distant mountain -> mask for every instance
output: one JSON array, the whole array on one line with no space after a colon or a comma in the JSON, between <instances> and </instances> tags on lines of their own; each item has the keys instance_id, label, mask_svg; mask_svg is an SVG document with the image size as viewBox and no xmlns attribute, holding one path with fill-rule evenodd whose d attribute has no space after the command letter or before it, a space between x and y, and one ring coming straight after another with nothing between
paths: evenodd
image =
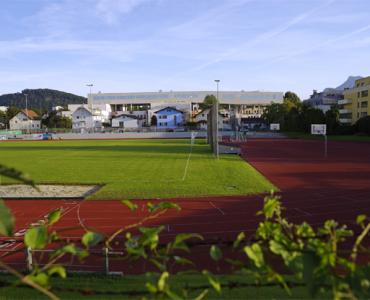
<instances>
[{"instance_id":1,"label":"distant mountain","mask_svg":"<svg viewBox=\"0 0 370 300\"><path fill-rule=\"evenodd\" d=\"M342 90L350 88L353 88L355 84L355 81L364 77L359 76L349 76L347 80L342 84L335 89L337 89Z\"/></svg>"},{"instance_id":2,"label":"distant mountain","mask_svg":"<svg viewBox=\"0 0 370 300\"><path fill-rule=\"evenodd\" d=\"M50 110L54 106L60 106L67 107L68 104L76 104L87 103L87 99L85 97L79 96L73 94L51 89L26 89L21 92L22 93L4 94L0 96L0 106L14 106L20 108L25 108L25 94L29 95L28 96L28 109L45 110Z\"/></svg>"}]
</instances>

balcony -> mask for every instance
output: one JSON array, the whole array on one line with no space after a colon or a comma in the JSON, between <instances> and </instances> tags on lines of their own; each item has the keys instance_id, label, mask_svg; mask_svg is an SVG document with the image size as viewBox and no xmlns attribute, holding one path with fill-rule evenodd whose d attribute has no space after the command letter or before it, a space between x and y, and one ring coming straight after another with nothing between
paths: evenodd
<instances>
[{"instance_id":1,"label":"balcony","mask_svg":"<svg viewBox=\"0 0 370 300\"><path fill-rule=\"evenodd\" d=\"M352 119L344 118L340 118L339 121L340 123L345 124L350 124L352 121Z\"/></svg>"},{"instance_id":2,"label":"balcony","mask_svg":"<svg viewBox=\"0 0 370 300\"><path fill-rule=\"evenodd\" d=\"M352 111L348 109L339 109L339 113L342 114L351 113Z\"/></svg>"},{"instance_id":3,"label":"balcony","mask_svg":"<svg viewBox=\"0 0 370 300\"><path fill-rule=\"evenodd\" d=\"M338 100L338 105L351 104L352 102L352 101L348 99L344 99L342 100Z\"/></svg>"}]
</instances>

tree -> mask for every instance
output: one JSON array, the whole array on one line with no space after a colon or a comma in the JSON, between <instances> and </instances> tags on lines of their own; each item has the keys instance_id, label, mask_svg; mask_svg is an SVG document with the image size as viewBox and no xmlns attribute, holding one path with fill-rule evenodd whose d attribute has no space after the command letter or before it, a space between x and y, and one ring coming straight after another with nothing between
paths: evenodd
<instances>
[{"instance_id":1,"label":"tree","mask_svg":"<svg viewBox=\"0 0 370 300\"><path fill-rule=\"evenodd\" d=\"M157 126L157 118L154 114L151 118L151 126Z\"/></svg>"},{"instance_id":2,"label":"tree","mask_svg":"<svg viewBox=\"0 0 370 300\"><path fill-rule=\"evenodd\" d=\"M302 103L300 99L294 92L289 91L285 93L283 99L283 103L287 110L288 111L289 111L293 108L300 109L302 105Z\"/></svg>"},{"instance_id":3,"label":"tree","mask_svg":"<svg viewBox=\"0 0 370 300\"><path fill-rule=\"evenodd\" d=\"M370 116L366 116L361 118L354 124L356 125L354 125L356 132L357 132L365 134L370 135Z\"/></svg>"},{"instance_id":4,"label":"tree","mask_svg":"<svg viewBox=\"0 0 370 300\"><path fill-rule=\"evenodd\" d=\"M72 120L68 118L61 116L59 116L57 112L51 112L46 119L42 120L42 124L46 126L48 128L72 128Z\"/></svg>"},{"instance_id":5,"label":"tree","mask_svg":"<svg viewBox=\"0 0 370 300\"><path fill-rule=\"evenodd\" d=\"M8 107L8 108L6 112L6 124L9 125L10 118L11 120L19 111L20 113L20 109L16 107L12 106Z\"/></svg>"},{"instance_id":6,"label":"tree","mask_svg":"<svg viewBox=\"0 0 370 300\"><path fill-rule=\"evenodd\" d=\"M286 109L284 105L279 103L272 103L271 105L267 107L262 116L262 118L268 122L269 124L273 123L277 123L281 124L282 127L284 122L284 117L286 113Z\"/></svg>"},{"instance_id":7,"label":"tree","mask_svg":"<svg viewBox=\"0 0 370 300\"><path fill-rule=\"evenodd\" d=\"M329 134L333 134L337 130L340 125L339 118L339 111L337 106L333 106L332 108L325 113L325 116L327 128L327 133Z\"/></svg>"},{"instance_id":8,"label":"tree","mask_svg":"<svg viewBox=\"0 0 370 300\"><path fill-rule=\"evenodd\" d=\"M326 123L325 115L322 110L318 109L312 107L307 105L303 105L302 107L301 114L301 129L306 132L310 132L311 128L311 124L321 124Z\"/></svg>"},{"instance_id":9,"label":"tree","mask_svg":"<svg viewBox=\"0 0 370 300\"><path fill-rule=\"evenodd\" d=\"M218 102L217 98L213 95L206 95L206 96L203 101L203 102L199 104L199 107L203 110L207 108L210 108L214 103L218 103Z\"/></svg>"}]
</instances>

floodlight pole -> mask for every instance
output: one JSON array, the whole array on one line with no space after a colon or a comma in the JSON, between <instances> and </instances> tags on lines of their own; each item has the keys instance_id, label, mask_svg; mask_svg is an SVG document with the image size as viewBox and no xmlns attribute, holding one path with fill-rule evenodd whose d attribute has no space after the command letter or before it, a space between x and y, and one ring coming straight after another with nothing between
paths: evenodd
<instances>
[{"instance_id":1,"label":"floodlight pole","mask_svg":"<svg viewBox=\"0 0 370 300\"><path fill-rule=\"evenodd\" d=\"M29 121L28 110L28 94L25 94L25 105L26 109L27 123L27 131L28 135L30 131L29 124L30 119Z\"/></svg>"},{"instance_id":2,"label":"floodlight pole","mask_svg":"<svg viewBox=\"0 0 370 300\"><path fill-rule=\"evenodd\" d=\"M217 82L216 83L217 90L216 91L216 97L217 101L215 105L216 111L216 147L216 156L218 160L219 158L219 143L218 139L219 133L219 86L220 80L217 79L213 81Z\"/></svg>"},{"instance_id":3,"label":"floodlight pole","mask_svg":"<svg viewBox=\"0 0 370 300\"><path fill-rule=\"evenodd\" d=\"M91 82L90 84L86 84L87 87L89 87L89 94L91 97L92 91L92 87L94 86ZM90 105L91 107L92 109L92 105ZM89 96L88 97L89 99Z\"/></svg>"}]
</instances>

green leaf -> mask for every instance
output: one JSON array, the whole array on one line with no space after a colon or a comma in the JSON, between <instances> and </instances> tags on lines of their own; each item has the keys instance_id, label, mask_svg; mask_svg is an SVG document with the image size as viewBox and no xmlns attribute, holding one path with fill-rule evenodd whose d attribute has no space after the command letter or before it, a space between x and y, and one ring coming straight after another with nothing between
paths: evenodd
<instances>
[{"instance_id":1,"label":"green leaf","mask_svg":"<svg viewBox=\"0 0 370 300\"><path fill-rule=\"evenodd\" d=\"M53 225L55 223L60 219L62 209L61 211L61 209L57 209L53 211L47 216L48 222L49 225Z\"/></svg>"},{"instance_id":2,"label":"green leaf","mask_svg":"<svg viewBox=\"0 0 370 300\"><path fill-rule=\"evenodd\" d=\"M278 198L276 197L266 197L263 209L263 214L265 215L266 219L272 218L274 215L279 213L280 211L280 202Z\"/></svg>"},{"instance_id":3,"label":"green leaf","mask_svg":"<svg viewBox=\"0 0 370 300\"><path fill-rule=\"evenodd\" d=\"M0 175L8 177L24 183L25 184L35 187L35 183L25 175L21 172L13 168L9 168L5 166L0 164Z\"/></svg>"},{"instance_id":4,"label":"green leaf","mask_svg":"<svg viewBox=\"0 0 370 300\"><path fill-rule=\"evenodd\" d=\"M218 261L222 258L222 253L221 249L217 246L216 245L212 245L210 249L210 255L213 260Z\"/></svg>"},{"instance_id":5,"label":"green leaf","mask_svg":"<svg viewBox=\"0 0 370 300\"><path fill-rule=\"evenodd\" d=\"M66 278L67 274L66 276L66 271L64 267L60 265L56 265L52 266L49 270L48 268L48 275L51 276L54 274L58 274L61 278Z\"/></svg>"},{"instance_id":6,"label":"green leaf","mask_svg":"<svg viewBox=\"0 0 370 300\"><path fill-rule=\"evenodd\" d=\"M219 281L208 272L208 271L205 270L202 272L204 276L206 276L207 279L210 284L216 292L220 294L221 292L221 285Z\"/></svg>"},{"instance_id":7,"label":"green leaf","mask_svg":"<svg viewBox=\"0 0 370 300\"><path fill-rule=\"evenodd\" d=\"M121 200L121 203L125 205L132 211L133 211L137 210L138 206L138 205L129 200Z\"/></svg>"},{"instance_id":8,"label":"green leaf","mask_svg":"<svg viewBox=\"0 0 370 300\"><path fill-rule=\"evenodd\" d=\"M11 236L13 235L14 223L14 218L11 212L7 206L6 206L4 201L2 200L0 200L0 235L5 236Z\"/></svg>"},{"instance_id":9,"label":"green leaf","mask_svg":"<svg viewBox=\"0 0 370 300\"><path fill-rule=\"evenodd\" d=\"M149 282L148 283L147 281L145 285L149 292L153 294L157 293L157 287L153 284Z\"/></svg>"},{"instance_id":10,"label":"green leaf","mask_svg":"<svg viewBox=\"0 0 370 300\"><path fill-rule=\"evenodd\" d=\"M153 204L150 202L147 203L148 211L151 213L153 213L157 211L158 210L172 209L173 208L179 211L181 210L181 208L178 204L171 202L161 202L157 204Z\"/></svg>"},{"instance_id":11,"label":"green leaf","mask_svg":"<svg viewBox=\"0 0 370 300\"><path fill-rule=\"evenodd\" d=\"M367 216L363 214L359 215L358 215L356 219L356 223L360 225L362 225L365 221L367 218Z\"/></svg>"},{"instance_id":12,"label":"green leaf","mask_svg":"<svg viewBox=\"0 0 370 300\"><path fill-rule=\"evenodd\" d=\"M187 245L183 242L189 239L196 239L203 240L203 238L201 235L197 234L191 234L183 233L176 235L176 236L172 245L172 248L175 249L181 249L187 251L189 250Z\"/></svg>"},{"instance_id":13,"label":"green leaf","mask_svg":"<svg viewBox=\"0 0 370 300\"><path fill-rule=\"evenodd\" d=\"M148 228L144 227L140 227L139 230L143 234L141 238L142 245L145 246L150 246L150 247L152 250L157 247L159 240L159 233L164 230L164 226L158 226L160 227Z\"/></svg>"},{"instance_id":14,"label":"green leaf","mask_svg":"<svg viewBox=\"0 0 370 300\"><path fill-rule=\"evenodd\" d=\"M34 274L26 276L27 278L28 279L41 286L46 287L47 287L49 282L49 278L48 274L44 273L37 273L39 274Z\"/></svg>"},{"instance_id":15,"label":"green leaf","mask_svg":"<svg viewBox=\"0 0 370 300\"><path fill-rule=\"evenodd\" d=\"M167 272L163 272L160 277L157 284L158 286L158 290L160 291L164 291L164 290L166 286L167 281L169 277L169 273Z\"/></svg>"},{"instance_id":16,"label":"green leaf","mask_svg":"<svg viewBox=\"0 0 370 300\"><path fill-rule=\"evenodd\" d=\"M47 229L46 227L42 225L43 226L39 226L31 228L26 231L24 241L27 247L29 247L32 249L42 249L47 245L48 241L48 234Z\"/></svg>"},{"instance_id":17,"label":"green leaf","mask_svg":"<svg viewBox=\"0 0 370 300\"><path fill-rule=\"evenodd\" d=\"M244 247L244 251L249 258L253 261L256 267L261 268L264 264L264 258L262 250L259 244L255 243L251 245L253 246L246 246Z\"/></svg>"},{"instance_id":18,"label":"green leaf","mask_svg":"<svg viewBox=\"0 0 370 300\"><path fill-rule=\"evenodd\" d=\"M176 256L172 257L174 258L175 262L181 265L185 265L189 264L190 265L194 265L194 263L188 259L182 257Z\"/></svg>"},{"instance_id":19,"label":"green leaf","mask_svg":"<svg viewBox=\"0 0 370 300\"><path fill-rule=\"evenodd\" d=\"M81 259L86 257L90 254L85 250L81 249L77 247L73 244L68 244L58 249L54 252L52 256L54 257L64 253L68 253L76 256Z\"/></svg>"},{"instance_id":20,"label":"green leaf","mask_svg":"<svg viewBox=\"0 0 370 300\"><path fill-rule=\"evenodd\" d=\"M237 248L240 244L242 241L243 240L244 240L246 236L244 232L240 232L237 237L233 244L233 248Z\"/></svg>"},{"instance_id":21,"label":"green leaf","mask_svg":"<svg viewBox=\"0 0 370 300\"><path fill-rule=\"evenodd\" d=\"M210 290L206 289L204 290L195 298L193 299L196 300L203 300L205 298L209 291Z\"/></svg>"},{"instance_id":22,"label":"green leaf","mask_svg":"<svg viewBox=\"0 0 370 300\"><path fill-rule=\"evenodd\" d=\"M82 240L83 245L84 245L87 247L95 246L96 245L101 241L103 240L103 236L101 234L89 231L83 235Z\"/></svg>"}]
</instances>

